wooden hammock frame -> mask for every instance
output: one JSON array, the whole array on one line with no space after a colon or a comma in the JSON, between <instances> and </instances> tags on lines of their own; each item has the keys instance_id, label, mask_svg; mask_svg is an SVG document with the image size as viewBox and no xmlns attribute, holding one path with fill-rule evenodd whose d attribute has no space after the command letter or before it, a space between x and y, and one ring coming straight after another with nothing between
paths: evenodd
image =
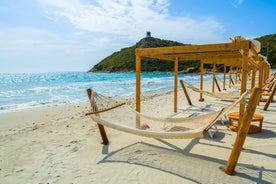
<instances>
[{"instance_id":1,"label":"wooden hammock frame","mask_svg":"<svg viewBox=\"0 0 276 184\"><path fill-rule=\"evenodd\" d=\"M260 48L257 47L252 40L243 40L241 41L237 41L230 43L207 44L203 45L196 45L174 46L170 47L148 48L138 48L135 50L136 58L136 109L139 113L141 110L140 100L141 98L141 63L143 58L152 58L165 60L169 62L174 62L174 107L173 111L177 112L178 106L177 108L178 74L178 66L179 62L192 61L200 61L200 90L203 90L203 85L204 65L209 64L213 65L213 79L212 92L214 92L216 69L216 64L223 64L225 69L224 76L226 73L226 67L235 68L241 68L241 88L240 95L246 91L247 85L248 74L251 69L252 71L252 83L251 89L257 86L255 85L256 77L256 71L259 70L258 83L258 87L261 88L269 75L269 71L270 65L263 56L259 55ZM245 106L240 104L240 118L244 112ZM200 93L199 101L204 101L203 94L204 93ZM139 125L139 119L137 119L137 128Z\"/></svg>"},{"instance_id":2,"label":"wooden hammock frame","mask_svg":"<svg viewBox=\"0 0 276 184\"><path fill-rule=\"evenodd\" d=\"M142 58L152 58L170 61L174 62L174 107L173 111L177 112L178 106L177 108L178 101L177 97L178 89L178 64L182 61L200 61L200 90L203 90L203 84L204 64L213 64L213 78L212 93L214 91L216 68L215 70L217 64L223 64L225 73L226 73L226 67L239 67L242 69L241 74L241 87L240 92L241 94L245 92L247 87L248 73L252 69L251 89L255 88L256 73L257 69L259 71L258 82L258 88L260 90L269 75L269 70L270 66L265 57L259 55L260 49L260 43L254 40L236 39L242 36L238 36L230 43L209 44L201 45L192 45L178 46L154 48L138 48L135 50L136 58L136 111L141 112L141 64ZM252 111L246 113L245 108L245 104L240 104L239 111L239 121L242 126L240 126L236 140L237 144L234 145L231 156L225 169L225 173L232 174L236 165L251 122L252 115ZM250 108L255 111L256 107L259 102L260 96L261 95L259 90L253 90L257 92L254 93L256 100ZM140 127L140 119L137 115L136 122L136 127ZM204 101L203 93L200 93L199 101Z\"/></svg>"},{"instance_id":3,"label":"wooden hammock frame","mask_svg":"<svg viewBox=\"0 0 276 184\"><path fill-rule=\"evenodd\" d=\"M208 44L202 45L191 45L156 48L138 48L135 50L136 58L136 111L141 113L141 64L142 58L155 58L174 62L174 107L173 111L177 112L178 75L178 64L182 61L191 61L200 60L200 90L203 90L203 84L204 64L213 64L213 85L212 92L214 92L216 68L216 64L224 64L226 74L226 67L239 67L242 69L241 74L241 94L245 92L247 86L248 72L252 70L251 88L253 89L247 108L243 103L240 104L239 113L240 120L239 121L239 128L233 148L229 158L224 172L227 174L232 174L235 168L249 129L251 121L260 97L262 89L261 88L269 75L269 65L265 58L259 55L260 48L252 40L245 40L237 41L235 40L231 43ZM104 126L98 123L104 144L108 144L108 140L104 128ZM257 69L259 71L258 82L258 88L255 87L256 73ZM140 127L140 116L136 116L136 127ZM204 101L203 93L200 93L199 101ZM97 118L97 114L92 115Z\"/></svg>"}]
</instances>

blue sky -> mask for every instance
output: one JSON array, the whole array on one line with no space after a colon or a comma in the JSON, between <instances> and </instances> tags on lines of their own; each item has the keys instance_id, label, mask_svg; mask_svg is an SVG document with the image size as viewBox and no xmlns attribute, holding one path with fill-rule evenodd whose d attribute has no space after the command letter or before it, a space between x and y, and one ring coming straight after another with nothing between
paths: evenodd
<instances>
[{"instance_id":1,"label":"blue sky","mask_svg":"<svg viewBox=\"0 0 276 184\"><path fill-rule=\"evenodd\" d=\"M146 35L146 31L150 31L153 37L178 41L183 43L200 44L211 43L230 42L229 38L237 35L241 35L248 39L276 33L276 0L0 0L0 73L50 72L71 71L87 71L102 59L116 51L133 45Z\"/></svg>"}]
</instances>

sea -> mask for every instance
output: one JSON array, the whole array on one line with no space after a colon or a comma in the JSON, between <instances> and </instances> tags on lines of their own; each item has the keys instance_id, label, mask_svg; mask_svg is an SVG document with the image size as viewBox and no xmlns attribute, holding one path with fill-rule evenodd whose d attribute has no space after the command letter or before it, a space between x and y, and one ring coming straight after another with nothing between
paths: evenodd
<instances>
[{"instance_id":1,"label":"sea","mask_svg":"<svg viewBox=\"0 0 276 184\"><path fill-rule=\"evenodd\" d=\"M106 96L113 98L131 97L135 95L136 77L136 73L99 73L77 72L61 72L59 73L24 73L20 74L16 73L0 73L0 113L34 108L60 105L67 104L74 104L88 101L86 90L87 88L91 88L96 91ZM173 89L174 74L170 73L141 73L141 93L144 94L154 93ZM179 79L182 79L188 83L195 84L199 83L200 79L199 74L179 74ZM212 74L208 75L204 75L204 81L212 81Z\"/></svg>"}]
</instances>

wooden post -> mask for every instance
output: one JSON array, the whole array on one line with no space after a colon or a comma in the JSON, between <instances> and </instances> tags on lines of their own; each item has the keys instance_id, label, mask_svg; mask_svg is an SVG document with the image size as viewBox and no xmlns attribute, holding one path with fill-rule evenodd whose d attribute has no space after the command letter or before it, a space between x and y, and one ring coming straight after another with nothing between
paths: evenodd
<instances>
[{"instance_id":1,"label":"wooden post","mask_svg":"<svg viewBox=\"0 0 276 184\"><path fill-rule=\"evenodd\" d=\"M249 103L246 109L245 114L242 119L241 123L239 123L239 130L238 130L235 142L229 158L225 169L224 172L227 174L231 175L233 172L237 163L241 152L247 135L249 130L253 115L254 115L255 111L258 101L258 97L259 97L262 90L259 88L254 88L253 92L250 98Z\"/></svg>"},{"instance_id":2,"label":"wooden post","mask_svg":"<svg viewBox=\"0 0 276 184\"><path fill-rule=\"evenodd\" d=\"M241 87L240 94L243 94L247 89L247 84L248 68L248 55L249 51L248 50L244 50L242 62L242 76ZM239 114L239 122L243 117L245 108L245 104L244 103L240 103Z\"/></svg>"},{"instance_id":3,"label":"wooden post","mask_svg":"<svg viewBox=\"0 0 276 184\"><path fill-rule=\"evenodd\" d=\"M215 83L219 92L221 92L221 90L217 80L215 76L214 80L215 78Z\"/></svg>"},{"instance_id":4,"label":"wooden post","mask_svg":"<svg viewBox=\"0 0 276 184\"><path fill-rule=\"evenodd\" d=\"M264 60L262 63L262 84L264 85L266 81L265 76L266 75L265 72L266 64Z\"/></svg>"},{"instance_id":5,"label":"wooden post","mask_svg":"<svg viewBox=\"0 0 276 184\"><path fill-rule=\"evenodd\" d=\"M263 65L264 64L260 63L259 73L259 77L258 81L259 79L258 83L258 87L261 87L259 88L263 87L263 83L264 85L263 80Z\"/></svg>"},{"instance_id":6,"label":"wooden post","mask_svg":"<svg viewBox=\"0 0 276 184\"><path fill-rule=\"evenodd\" d=\"M263 88L264 87L262 83L261 76L261 68L259 68L258 73L258 81L257 85L259 88Z\"/></svg>"},{"instance_id":7,"label":"wooden post","mask_svg":"<svg viewBox=\"0 0 276 184\"><path fill-rule=\"evenodd\" d=\"M266 78L267 80L270 75L270 64L268 62L266 66L267 66L267 73Z\"/></svg>"},{"instance_id":8,"label":"wooden post","mask_svg":"<svg viewBox=\"0 0 276 184\"><path fill-rule=\"evenodd\" d=\"M270 66L266 61L266 68L265 77L265 81L268 79L270 71Z\"/></svg>"},{"instance_id":9,"label":"wooden post","mask_svg":"<svg viewBox=\"0 0 276 184\"><path fill-rule=\"evenodd\" d=\"M177 106L178 100L177 102L178 98L177 94L178 92L178 57L176 57L174 63L174 112L177 112Z\"/></svg>"},{"instance_id":10,"label":"wooden post","mask_svg":"<svg viewBox=\"0 0 276 184\"><path fill-rule=\"evenodd\" d=\"M236 80L235 84L238 84L239 81L242 81L241 76L242 78L242 68L238 67L236 67ZM246 56L248 55L247 53ZM248 61L247 60L247 62L248 62ZM247 68L247 70L248 70L248 69Z\"/></svg>"},{"instance_id":11,"label":"wooden post","mask_svg":"<svg viewBox=\"0 0 276 184\"><path fill-rule=\"evenodd\" d=\"M180 80L180 83L184 93L189 105L192 105L192 103L187 91L185 86L183 80Z\"/></svg>"},{"instance_id":12,"label":"wooden post","mask_svg":"<svg viewBox=\"0 0 276 184\"><path fill-rule=\"evenodd\" d=\"M203 75L204 65L203 61L201 61L200 72L200 90L203 91ZM202 102L204 101L203 94L204 93L200 92L200 96L199 101Z\"/></svg>"},{"instance_id":13,"label":"wooden post","mask_svg":"<svg viewBox=\"0 0 276 184\"><path fill-rule=\"evenodd\" d=\"M259 71L258 86L260 88L262 88L264 84L263 81L263 71L264 73L263 68L263 61L259 64L260 68L259 66ZM261 94L259 97L259 101L261 101Z\"/></svg>"},{"instance_id":14,"label":"wooden post","mask_svg":"<svg viewBox=\"0 0 276 184\"><path fill-rule=\"evenodd\" d=\"M252 90L255 86L256 76L256 70L255 66L252 70L251 77L251 88Z\"/></svg>"},{"instance_id":15,"label":"wooden post","mask_svg":"<svg viewBox=\"0 0 276 184\"><path fill-rule=\"evenodd\" d=\"M234 84L232 77L233 68L234 67L230 66L229 75L229 88L231 88L231 84L235 85Z\"/></svg>"},{"instance_id":16,"label":"wooden post","mask_svg":"<svg viewBox=\"0 0 276 184\"><path fill-rule=\"evenodd\" d=\"M136 55L136 111L139 112L140 112L141 108L140 110L140 100L141 102L140 96L141 80L140 71L141 73L141 57L140 55ZM140 116L136 115L136 128L140 128Z\"/></svg>"},{"instance_id":17,"label":"wooden post","mask_svg":"<svg viewBox=\"0 0 276 184\"><path fill-rule=\"evenodd\" d=\"M223 86L223 90L226 90L226 65L224 65L224 75Z\"/></svg>"},{"instance_id":18,"label":"wooden post","mask_svg":"<svg viewBox=\"0 0 276 184\"><path fill-rule=\"evenodd\" d=\"M276 92L276 84L274 84L273 90L272 90L270 95L266 102L266 103L263 109L265 112L268 108L268 107L272 101L273 98Z\"/></svg>"},{"instance_id":19,"label":"wooden post","mask_svg":"<svg viewBox=\"0 0 276 184\"><path fill-rule=\"evenodd\" d=\"M214 62L213 67L213 74L212 87L212 93L214 93L215 88L215 84L216 70L216 66Z\"/></svg>"},{"instance_id":20,"label":"wooden post","mask_svg":"<svg viewBox=\"0 0 276 184\"><path fill-rule=\"evenodd\" d=\"M102 144L107 145L109 144L109 141L107 137L105 129L103 125L97 123L101 136L103 141ZM89 98L92 110L93 112L94 110L94 112L98 110L98 109L95 103L94 103L92 94L93 94L91 89L87 89L88 98ZM98 113L94 115L99 116L101 116Z\"/></svg>"}]
</instances>

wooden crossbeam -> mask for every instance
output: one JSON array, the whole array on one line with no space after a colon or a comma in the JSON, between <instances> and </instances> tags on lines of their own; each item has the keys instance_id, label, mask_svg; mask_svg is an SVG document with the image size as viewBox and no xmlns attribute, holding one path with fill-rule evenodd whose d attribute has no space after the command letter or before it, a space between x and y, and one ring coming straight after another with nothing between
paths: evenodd
<instances>
[{"instance_id":1,"label":"wooden crossbeam","mask_svg":"<svg viewBox=\"0 0 276 184\"><path fill-rule=\"evenodd\" d=\"M242 58L242 57L241 53L237 50L238 51L227 51L223 52L219 51L207 52L186 53L179 53L161 54L160 54L149 53L141 55L144 57L153 58L163 59L162 60L174 61L176 57L181 61L202 60L208 60L206 59L212 60L216 59L217 60L233 59L238 59Z\"/></svg>"},{"instance_id":2,"label":"wooden crossbeam","mask_svg":"<svg viewBox=\"0 0 276 184\"><path fill-rule=\"evenodd\" d=\"M248 40L244 40L244 41L232 43L224 43L214 44L194 45L176 46L168 47L148 48L138 48L135 50L135 54L137 55L144 56L150 55L169 54L189 53L209 52L218 51L234 51L242 49L250 49L250 41Z\"/></svg>"}]
</instances>

